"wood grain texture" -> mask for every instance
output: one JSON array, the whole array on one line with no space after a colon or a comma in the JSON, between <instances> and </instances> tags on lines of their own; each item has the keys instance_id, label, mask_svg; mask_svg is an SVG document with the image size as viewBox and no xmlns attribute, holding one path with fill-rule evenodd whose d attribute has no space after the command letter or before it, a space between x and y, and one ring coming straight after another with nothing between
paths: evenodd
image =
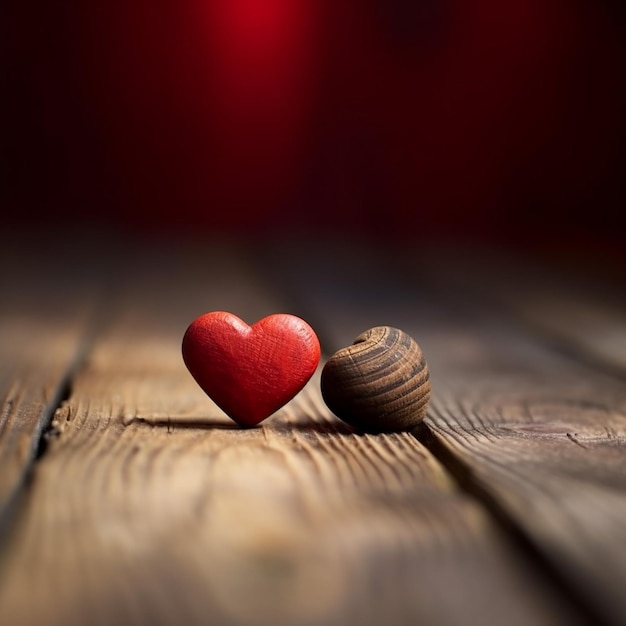
<instances>
[{"instance_id":1,"label":"wood grain texture","mask_svg":"<svg viewBox=\"0 0 626 626\"><path fill-rule=\"evenodd\" d=\"M182 356L186 366L198 384L227 415L242 426L254 426L281 408L301 390L316 371L320 360L320 345L314 330L302 319L288 314L272 314L250 325L230 312L214 311L199 315L187 329L182 340Z\"/></svg>"},{"instance_id":2,"label":"wood grain texture","mask_svg":"<svg viewBox=\"0 0 626 626\"><path fill-rule=\"evenodd\" d=\"M386 432L411 430L425 417L431 389L428 368L419 344L404 331L386 326L379 326L361 333L351 344L340 349L331 356L323 367L321 378L321 390L323 399L335 415L350 424L367 432Z\"/></svg>"},{"instance_id":3,"label":"wood grain texture","mask_svg":"<svg viewBox=\"0 0 626 626\"><path fill-rule=\"evenodd\" d=\"M0 250L0 527L6 522L11 507L24 485L36 456L42 435L63 395L67 383L84 347L90 319L93 313L94 291L77 277L75 281L67 280L76 274L63 258L49 259L42 252L41 243L29 241L38 251L33 255L16 255L16 242L5 241Z\"/></svg>"},{"instance_id":4,"label":"wood grain texture","mask_svg":"<svg viewBox=\"0 0 626 626\"><path fill-rule=\"evenodd\" d=\"M455 283L443 284L429 276L428 268L410 269L389 253L373 260L367 250L341 247L333 251L327 245L325 257L286 268L302 305L310 308L312 318L333 349L358 331L374 324L390 324L408 331L421 344L430 367L433 390L431 409L425 423L430 431L425 440L471 491L479 495L527 537L556 574L602 621L621 625L626 619L623 583L626 578L626 388L619 381L580 362L564 358L518 330L510 318L481 307L477 298L467 302L468 291L454 292Z\"/></svg>"},{"instance_id":5,"label":"wood grain texture","mask_svg":"<svg viewBox=\"0 0 626 626\"><path fill-rule=\"evenodd\" d=\"M73 382L72 393L54 417L59 434L38 464L24 508L3 551L0 590L1 615L11 624L251 624L503 624L576 624L580 618L496 525L481 505L458 490L442 466L411 434L360 435L331 416L320 399L317 377L282 411L256 429L238 429L199 389L181 364L180 341L188 322L204 309L231 309L252 322L282 305L259 278L228 251L213 248L210 254L193 259L192 267L204 269L192 280L189 275L189 259L153 258L128 275L128 286Z\"/></svg>"}]
</instances>

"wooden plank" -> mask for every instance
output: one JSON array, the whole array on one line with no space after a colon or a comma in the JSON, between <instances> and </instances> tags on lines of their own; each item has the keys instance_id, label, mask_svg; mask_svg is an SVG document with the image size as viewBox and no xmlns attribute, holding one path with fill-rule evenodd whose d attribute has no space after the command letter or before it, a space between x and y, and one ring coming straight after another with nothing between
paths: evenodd
<instances>
[{"instance_id":1,"label":"wooden plank","mask_svg":"<svg viewBox=\"0 0 626 626\"><path fill-rule=\"evenodd\" d=\"M478 495L528 538L554 573L602 620L621 625L626 618L626 602L623 592L626 567L626 391L620 381L553 352L517 330L511 320L467 302L467 291L455 292L455 283L434 283L427 266L418 271L403 269L398 256L387 250L373 256L367 249L342 246L334 250L326 245L324 257L312 257L300 246L298 263L280 264L291 277L292 286L327 339L326 347L336 349L370 326L385 324L402 328L418 339L429 363L433 393L432 408L419 435L472 492Z\"/></svg>"},{"instance_id":2,"label":"wooden plank","mask_svg":"<svg viewBox=\"0 0 626 626\"><path fill-rule=\"evenodd\" d=\"M523 259L509 254L489 252L484 250L447 251L439 249L427 251L428 266L434 269L435 280L457 295L461 293L483 305L487 303L506 312L509 317L519 321L521 325L561 350L608 372L626 379L626 301L620 284L614 276L607 275L606 268L542 263L535 259Z\"/></svg>"},{"instance_id":3,"label":"wooden plank","mask_svg":"<svg viewBox=\"0 0 626 626\"><path fill-rule=\"evenodd\" d=\"M321 401L316 379L284 409L257 429L238 429L201 393L182 365L179 345L186 326L198 313L213 309L229 309L250 320L286 308L287 301L272 297L265 283L231 251L210 246L208 254L198 258L183 254L142 255L145 265L128 274L128 293L94 344L72 385L72 394L54 416L60 432L38 464L29 497L5 549L0 590L3 619L12 624L278 624L408 624L573 624L586 622L475 501L458 490L442 467L416 439L409 435L361 436L331 417Z\"/></svg>"},{"instance_id":4,"label":"wooden plank","mask_svg":"<svg viewBox=\"0 0 626 626\"><path fill-rule=\"evenodd\" d=\"M44 254L45 242L27 241L39 251L34 255L18 254L26 243L8 239L0 249L0 528L8 522L10 512L28 476L40 445L43 431L49 423L55 408L61 400L72 371L78 362L85 343L91 309L95 295L93 289L85 285L82 272L78 277L68 264L64 254L49 258Z\"/></svg>"}]
</instances>

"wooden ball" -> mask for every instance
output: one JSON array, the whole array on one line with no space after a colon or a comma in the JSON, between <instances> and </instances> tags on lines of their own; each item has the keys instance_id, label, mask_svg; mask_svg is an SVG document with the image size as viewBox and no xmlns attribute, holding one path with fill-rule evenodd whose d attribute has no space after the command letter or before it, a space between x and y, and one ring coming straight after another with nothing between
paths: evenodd
<instances>
[{"instance_id":1,"label":"wooden ball","mask_svg":"<svg viewBox=\"0 0 626 626\"><path fill-rule=\"evenodd\" d=\"M321 373L321 389L324 400L333 413L342 420L361 430L369 432L400 431L412 429L422 421L426 414L431 388L428 368L420 347L409 335L398 329L384 326L372 328L359 335L351 345L337 351L326 363Z\"/></svg>"}]
</instances>

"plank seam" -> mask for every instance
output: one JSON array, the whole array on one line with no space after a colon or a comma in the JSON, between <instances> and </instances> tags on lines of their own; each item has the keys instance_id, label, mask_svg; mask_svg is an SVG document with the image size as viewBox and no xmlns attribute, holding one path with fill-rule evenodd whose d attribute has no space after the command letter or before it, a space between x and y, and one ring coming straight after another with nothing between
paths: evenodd
<instances>
[{"instance_id":1,"label":"plank seam","mask_svg":"<svg viewBox=\"0 0 626 626\"><path fill-rule=\"evenodd\" d=\"M42 412L30 444L31 454L19 479L0 510L0 546L4 543L10 532L11 525L23 496L33 475L33 471L38 462L44 457L51 439L60 436L60 431L51 425L56 412L71 395L73 387L73 382L79 370L84 366L91 340L86 338L78 349L73 361L69 365L65 373L61 378L49 402Z\"/></svg>"},{"instance_id":2,"label":"plank seam","mask_svg":"<svg viewBox=\"0 0 626 626\"><path fill-rule=\"evenodd\" d=\"M502 316L494 313L506 314L508 321L505 326L527 340L566 361L587 369L599 375L603 375L619 382L626 382L626 370L606 357L591 352L568 337L560 335L539 322L532 320L517 311L515 307L492 295L489 289L476 290L458 281L454 285L454 290L442 288L433 276L422 271L417 276L405 271L403 275L422 289L428 291L453 310L463 308L465 314L479 320L489 317L494 322L502 320Z\"/></svg>"}]
</instances>

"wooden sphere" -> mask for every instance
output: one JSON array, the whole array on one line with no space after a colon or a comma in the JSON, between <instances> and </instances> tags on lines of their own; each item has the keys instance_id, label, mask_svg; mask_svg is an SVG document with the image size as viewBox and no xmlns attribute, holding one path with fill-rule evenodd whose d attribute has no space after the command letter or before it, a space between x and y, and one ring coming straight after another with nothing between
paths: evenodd
<instances>
[{"instance_id":1,"label":"wooden sphere","mask_svg":"<svg viewBox=\"0 0 626 626\"><path fill-rule=\"evenodd\" d=\"M327 362L321 374L321 389L324 400L333 413L342 420L363 431L376 432L411 430L425 418L431 390L428 368L420 347L409 335L398 329L384 326L372 328L360 334L351 345L337 351Z\"/></svg>"}]
</instances>

